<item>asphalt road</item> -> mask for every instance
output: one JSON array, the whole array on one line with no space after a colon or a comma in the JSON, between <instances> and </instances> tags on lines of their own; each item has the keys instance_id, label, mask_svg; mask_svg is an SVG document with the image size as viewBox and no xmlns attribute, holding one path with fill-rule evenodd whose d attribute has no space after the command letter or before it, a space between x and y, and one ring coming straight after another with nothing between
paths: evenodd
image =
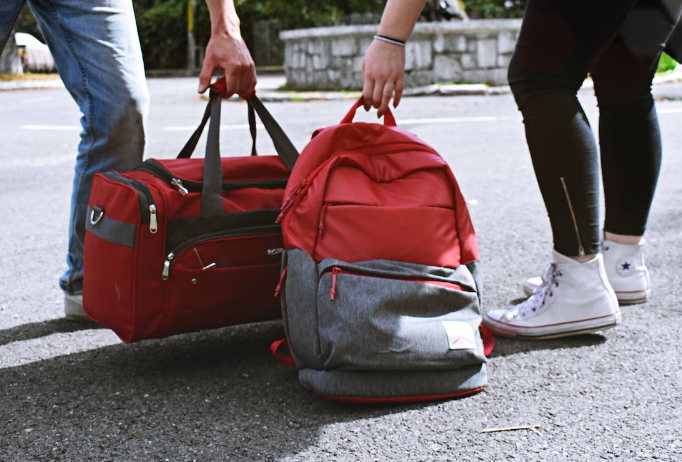
<instances>
[{"instance_id":1,"label":"asphalt road","mask_svg":"<svg viewBox=\"0 0 682 462\"><path fill-rule=\"evenodd\" d=\"M78 141L78 110L64 89L0 92L0 393L0 461L478 461L682 460L682 273L679 266L682 259L682 108L680 83L656 86L664 146L664 163L647 237L647 261L652 274L653 297L647 304L624 307L624 324L610 331L568 339L530 343L499 338L489 364L489 385L484 392L464 399L415 405L389 406L339 406L316 397L298 384L295 371L280 365L268 352L270 342L284 335L279 322L228 328L126 345L107 329L63 320L62 295L56 283L65 266L66 231L74 158ZM495 96L405 98L395 113L399 123L438 149L451 165L470 207L484 266L484 309L508 306L520 297L522 280L537 273L552 249L549 228L526 148L522 122L510 95ZM200 119L205 103L195 98L195 79L150 80L152 100L147 157L174 157ZM268 107L300 149L314 129L339 122L350 106L351 101L269 103ZM249 144L244 103L224 103L222 145L225 155L247 155ZM598 111L590 90L580 94L595 128ZM485 428L539 425L538 433L528 430L480 433ZM270 150L264 131L259 138L262 153Z\"/></svg>"}]
</instances>

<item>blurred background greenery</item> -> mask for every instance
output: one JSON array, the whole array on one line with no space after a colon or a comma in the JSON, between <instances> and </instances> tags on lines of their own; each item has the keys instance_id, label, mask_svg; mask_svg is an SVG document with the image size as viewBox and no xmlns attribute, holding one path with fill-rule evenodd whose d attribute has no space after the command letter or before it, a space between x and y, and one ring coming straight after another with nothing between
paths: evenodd
<instances>
[{"instance_id":1,"label":"blurred background greenery","mask_svg":"<svg viewBox=\"0 0 682 462\"><path fill-rule=\"evenodd\" d=\"M282 66L283 52L278 38L279 30L347 24L377 24L386 0L234 0L242 25L242 34L258 66ZM133 0L146 69L181 69L187 66L188 29L188 6L192 4L192 0ZM522 16L525 0L459 0L459 4L463 7L470 18L510 18ZM210 22L206 3L202 0L196 0L194 11L194 34L196 46L204 48L210 35ZM29 33L44 41L31 12L27 5L16 23L15 30Z\"/></svg>"}]
</instances>

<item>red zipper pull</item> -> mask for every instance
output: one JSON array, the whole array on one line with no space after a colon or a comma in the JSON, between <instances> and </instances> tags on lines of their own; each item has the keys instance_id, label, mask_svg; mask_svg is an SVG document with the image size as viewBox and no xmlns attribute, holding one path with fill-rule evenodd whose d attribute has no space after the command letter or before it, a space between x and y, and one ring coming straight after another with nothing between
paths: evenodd
<instances>
[{"instance_id":1,"label":"red zipper pull","mask_svg":"<svg viewBox=\"0 0 682 462\"><path fill-rule=\"evenodd\" d=\"M332 283L330 295L330 300L333 301L335 300L336 290L337 274L341 272L342 270L343 269L337 267L333 267L332 270Z\"/></svg>"},{"instance_id":2,"label":"red zipper pull","mask_svg":"<svg viewBox=\"0 0 682 462\"><path fill-rule=\"evenodd\" d=\"M320 221L318 227L319 239L322 239L324 232L325 227L324 224L324 220L326 213L327 207L328 209L329 204L325 204L322 208L320 216Z\"/></svg>"},{"instance_id":3,"label":"red zipper pull","mask_svg":"<svg viewBox=\"0 0 682 462\"><path fill-rule=\"evenodd\" d=\"M285 267L280 277L280 279L275 291L274 296L274 297L278 297L281 291L284 280L285 280L288 269L288 265L287 267Z\"/></svg>"},{"instance_id":4,"label":"red zipper pull","mask_svg":"<svg viewBox=\"0 0 682 462\"><path fill-rule=\"evenodd\" d=\"M280 213L275 222L276 223L280 223L286 213L292 206L296 197L300 195L307 187L307 178L302 181L302 182L299 186L289 197L284 200L283 206Z\"/></svg>"}]
</instances>

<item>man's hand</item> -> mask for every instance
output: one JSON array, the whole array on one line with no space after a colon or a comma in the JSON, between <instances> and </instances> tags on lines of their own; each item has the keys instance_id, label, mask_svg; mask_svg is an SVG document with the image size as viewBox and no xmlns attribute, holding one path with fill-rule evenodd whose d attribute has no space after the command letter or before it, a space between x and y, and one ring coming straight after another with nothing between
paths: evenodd
<instances>
[{"instance_id":1,"label":"man's hand","mask_svg":"<svg viewBox=\"0 0 682 462\"><path fill-rule=\"evenodd\" d=\"M405 48L386 42L375 40L371 43L363 62L363 89L364 109L368 110L373 107L378 109L378 117L383 116L387 109L391 98L393 98L393 106L397 108L403 92L405 57Z\"/></svg>"},{"instance_id":2,"label":"man's hand","mask_svg":"<svg viewBox=\"0 0 682 462\"><path fill-rule=\"evenodd\" d=\"M255 65L248 49L241 36L239 26L239 19L234 8L233 0L206 0L209 8L212 28L211 37L207 46L203 66L199 78L199 85L198 92L203 93L210 86L213 73L224 68L227 94L222 96L227 97L237 93L242 99L247 99L254 94L257 80L256 76Z\"/></svg>"}]
</instances>

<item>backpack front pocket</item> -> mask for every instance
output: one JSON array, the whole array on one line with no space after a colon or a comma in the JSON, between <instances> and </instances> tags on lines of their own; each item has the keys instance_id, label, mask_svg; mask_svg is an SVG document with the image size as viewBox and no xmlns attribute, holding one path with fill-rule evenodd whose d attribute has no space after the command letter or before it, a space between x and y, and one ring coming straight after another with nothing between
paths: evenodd
<instances>
[{"instance_id":1,"label":"backpack front pocket","mask_svg":"<svg viewBox=\"0 0 682 462\"><path fill-rule=\"evenodd\" d=\"M367 268L345 268L341 266L333 266L325 269L320 278L317 295L317 310L320 353L325 369L368 370L443 370L484 363L485 358L478 328L480 317L478 310L478 294L470 285L427 274L375 272ZM401 264L390 262L397 267Z\"/></svg>"}]
</instances>

